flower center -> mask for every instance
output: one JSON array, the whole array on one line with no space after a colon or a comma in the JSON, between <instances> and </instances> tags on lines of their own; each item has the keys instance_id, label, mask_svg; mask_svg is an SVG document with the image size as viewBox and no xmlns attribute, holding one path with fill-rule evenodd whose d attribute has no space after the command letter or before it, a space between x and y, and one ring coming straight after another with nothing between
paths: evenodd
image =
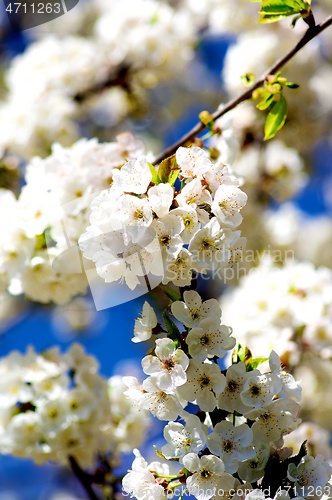
<instances>
[{"instance_id":1,"label":"flower center","mask_svg":"<svg viewBox=\"0 0 332 500\"><path fill-rule=\"evenodd\" d=\"M223 451L227 453L231 451L233 448L233 443L231 441L227 440L228 441L224 441L222 445Z\"/></svg>"},{"instance_id":2,"label":"flower center","mask_svg":"<svg viewBox=\"0 0 332 500\"><path fill-rule=\"evenodd\" d=\"M173 360L171 359L167 359L162 363L166 370L170 372L174 368L175 364Z\"/></svg>"},{"instance_id":3,"label":"flower center","mask_svg":"<svg viewBox=\"0 0 332 500\"><path fill-rule=\"evenodd\" d=\"M210 379L207 375L203 374L205 375L202 375L198 381L201 387L208 386L210 383Z\"/></svg>"},{"instance_id":4,"label":"flower center","mask_svg":"<svg viewBox=\"0 0 332 500\"><path fill-rule=\"evenodd\" d=\"M208 344L210 340L208 335L206 334L204 334L200 339L200 344L203 346Z\"/></svg>"},{"instance_id":5,"label":"flower center","mask_svg":"<svg viewBox=\"0 0 332 500\"><path fill-rule=\"evenodd\" d=\"M165 235L160 238L160 243L163 245L168 246L171 240L171 237L169 235Z\"/></svg>"},{"instance_id":6,"label":"flower center","mask_svg":"<svg viewBox=\"0 0 332 500\"><path fill-rule=\"evenodd\" d=\"M140 220L144 219L144 214L141 210L137 209L136 209L134 213L134 217L136 220Z\"/></svg>"},{"instance_id":7,"label":"flower center","mask_svg":"<svg viewBox=\"0 0 332 500\"><path fill-rule=\"evenodd\" d=\"M259 395L262 392L260 387L256 385L252 385L254 386L251 386L250 391L251 395L255 397Z\"/></svg>"},{"instance_id":8,"label":"flower center","mask_svg":"<svg viewBox=\"0 0 332 500\"><path fill-rule=\"evenodd\" d=\"M232 380L228 382L228 386L227 386L229 391L231 392L235 392L236 391L238 387L238 383Z\"/></svg>"},{"instance_id":9,"label":"flower center","mask_svg":"<svg viewBox=\"0 0 332 500\"><path fill-rule=\"evenodd\" d=\"M211 475L210 471L203 469L202 469L200 474L201 474L202 477L206 479L210 477Z\"/></svg>"}]
</instances>

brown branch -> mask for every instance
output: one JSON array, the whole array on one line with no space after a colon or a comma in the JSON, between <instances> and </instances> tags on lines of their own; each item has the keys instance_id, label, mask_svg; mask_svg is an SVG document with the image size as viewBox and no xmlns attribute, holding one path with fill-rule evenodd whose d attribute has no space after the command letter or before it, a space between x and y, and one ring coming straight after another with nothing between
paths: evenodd
<instances>
[{"instance_id":1,"label":"brown branch","mask_svg":"<svg viewBox=\"0 0 332 500\"><path fill-rule=\"evenodd\" d=\"M125 90L130 90L129 81L129 66L120 66L116 72L110 74L107 79L103 81L98 83L94 86L74 95L73 98L76 102L80 103L92 96L99 93L108 88L116 86L122 86Z\"/></svg>"},{"instance_id":2,"label":"brown branch","mask_svg":"<svg viewBox=\"0 0 332 500\"><path fill-rule=\"evenodd\" d=\"M90 500L99 500L98 496L95 493L92 487L92 479L90 475L83 470L81 468L76 460L73 456L69 456L69 462L72 470L74 474L77 478L86 492Z\"/></svg>"},{"instance_id":3,"label":"brown branch","mask_svg":"<svg viewBox=\"0 0 332 500\"><path fill-rule=\"evenodd\" d=\"M299 42L282 57L275 62L264 74L245 91L236 98L232 99L219 110L218 110L211 115L214 120L218 119L229 111L235 108L239 104L244 101L251 98L253 91L264 84L264 82L269 75L275 74L288 62L309 42L329 26L332 24L332 15L331 15L320 23L314 26L309 27ZM199 122L186 134L175 143L166 149L156 157L153 163L155 165L159 163L164 159L175 153L177 149L189 141L191 141L202 131L207 127L201 122Z\"/></svg>"}]
</instances>

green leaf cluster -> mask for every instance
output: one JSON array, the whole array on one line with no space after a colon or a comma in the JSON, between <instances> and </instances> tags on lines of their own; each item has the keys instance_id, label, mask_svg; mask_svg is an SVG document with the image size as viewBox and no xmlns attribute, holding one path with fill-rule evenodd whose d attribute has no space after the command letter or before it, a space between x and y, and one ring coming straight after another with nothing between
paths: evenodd
<instances>
[{"instance_id":1,"label":"green leaf cluster","mask_svg":"<svg viewBox=\"0 0 332 500\"><path fill-rule=\"evenodd\" d=\"M285 123L287 116L287 102L283 92L283 87L285 86L292 89L296 89L300 85L288 81L279 73L276 75L270 75L264 83L264 87L260 87L253 92L252 97L255 100L259 100L259 103L255 106L261 111L268 109L269 111L266 118L264 129L264 140L268 140L274 137L278 131L282 128Z\"/></svg>"},{"instance_id":2,"label":"green leaf cluster","mask_svg":"<svg viewBox=\"0 0 332 500\"><path fill-rule=\"evenodd\" d=\"M255 2L262 1L262 5L259 11L260 16L259 23L270 23L279 21L290 16L296 15L296 16L305 18L310 14L311 6L311 0L251 0Z\"/></svg>"},{"instance_id":3,"label":"green leaf cluster","mask_svg":"<svg viewBox=\"0 0 332 500\"><path fill-rule=\"evenodd\" d=\"M247 346L243 346L239 343L237 347L233 352L233 355L232 360L234 364L239 362L241 361L245 364L246 368L246 371L252 371L259 367L258 366L262 364L268 360L268 358L253 358L251 351Z\"/></svg>"}]
</instances>

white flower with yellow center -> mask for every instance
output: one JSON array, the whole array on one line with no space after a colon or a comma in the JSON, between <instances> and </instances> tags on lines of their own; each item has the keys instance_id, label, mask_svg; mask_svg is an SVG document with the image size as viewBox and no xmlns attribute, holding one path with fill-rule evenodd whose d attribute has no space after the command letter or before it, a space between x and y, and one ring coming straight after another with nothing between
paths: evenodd
<instances>
[{"instance_id":1,"label":"white flower with yellow center","mask_svg":"<svg viewBox=\"0 0 332 500\"><path fill-rule=\"evenodd\" d=\"M186 479L186 483L189 493L199 500L207 500L213 497L219 490L228 491L234 486L235 479L229 474L225 472L225 467L223 461L213 455L205 455L200 458L194 453L189 453L183 457L182 462L186 469L194 473Z\"/></svg>"},{"instance_id":2,"label":"white flower with yellow center","mask_svg":"<svg viewBox=\"0 0 332 500\"><path fill-rule=\"evenodd\" d=\"M188 205L195 209L200 206L211 205L212 201L211 194L203 187L201 182L199 179L195 178L184 186L180 193L175 198L177 202L180 207L187 207Z\"/></svg>"},{"instance_id":3,"label":"white flower with yellow center","mask_svg":"<svg viewBox=\"0 0 332 500\"><path fill-rule=\"evenodd\" d=\"M242 424L236 427L230 422L225 420L216 424L212 433L208 437L208 447L211 452L215 454L223 460L225 467L225 471L233 474L237 471L240 463L252 458L255 456L255 450L251 445L253 438L252 430L246 424Z\"/></svg>"},{"instance_id":4,"label":"white flower with yellow center","mask_svg":"<svg viewBox=\"0 0 332 500\"><path fill-rule=\"evenodd\" d=\"M242 223L242 217L240 212L247 202L247 196L241 189L236 186L228 184L223 184L217 189L211 208L211 210L221 223L231 227L236 227Z\"/></svg>"},{"instance_id":5,"label":"white flower with yellow center","mask_svg":"<svg viewBox=\"0 0 332 500\"><path fill-rule=\"evenodd\" d=\"M198 362L203 362L208 357L218 356L220 358L224 357L227 351L233 349L236 342L235 338L231 337L232 329L225 325L221 325L219 319L209 317L200 321L199 326L191 329L186 339L189 350L189 354Z\"/></svg>"},{"instance_id":6,"label":"white flower with yellow center","mask_svg":"<svg viewBox=\"0 0 332 500\"><path fill-rule=\"evenodd\" d=\"M167 459L176 458L180 458L190 452L194 452L196 453L203 449L206 443L206 434L200 421L195 415L190 415L186 417L186 426L178 422L172 422L166 425L164 429L164 437L168 443L162 447L161 451Z\"/></svg>"},{"instance_id":7,"label":"white flower with yellow center","mask_svg":"<svg viewBox=\"0 0 332 500\"><path fill-rule=\"evenodd\" d=\"M241 392L241 399L244 404L252 408L252 410L259 410L264 408L267 404L271 403L274 397L279 394L282 388L282 383L276 375L272 374L259 374L252 374L246 381Z\"/></svg>"},{"instance_id":8,"label":"white flower with yellow center","mask_svg":"<svg viewBox=\"0 0 332 500\"><path fill-rule=\"evenodd\" d=\"M136 160L130 160L122 166L121 170L113 170L113 183L115 187L121 189L125 193L129 193L142 194L146 193L148 187L152 179L152 174L149 166L145 158L146 157L140 157Z\"/></svg>"},{"instance_id":9,"label":"white flower with yellow center","mask_svg":"<svg viewBox=\"0 0 332 500\"><path fill-rule=\"evenodd\" d=\"M228 248L229 244L226 231L222 229L217 218L213 217L203 228L197 231L191 240L189 246L189 250L193 255L193 259L202 269L209 270L214 270L226 266L231 256L231 254Z\"/></svg>"},{"instance_id":10,"label":"white flower with yellow center","mask_svg":"<svg viewBox=\"0 0 332 500\"><path fill-rule=\"evenodd\" d=\"M203 302L200 295L195 291L191 290L189 291L185 291L183 295L184 301L175 301L171 306L172 314L187 327L192 328L198 326L204 318L221 318L221 309L217 299L209 299Z\"/></svg>"},{"instance_id":11,"label":"white flower with yellow center","mask_svg":"<svg viewBox=\"0 0 332 500\"><path fill-rule=\"evenodd\" d=\"M223 410L230 412L236 411L241 414L248 412L251 408L243 403L240 395L243 389L243 387L247 379L256 374L261 373L257 370L247 372L244 362L240 362L230 366L227 370L226 375L226 384L225 388L218 397L218 407Z\"/></svg>"},{"instance_id":12,"label":"white flower with yellow center","mask_svg":"<svg viewBox=\"0 0 332 500\"><path fill-rule=\"evenodd\" d=\"M297 497L307 498L313 496L313 491L316 491L315 495L320 496L319 490L323 493L326 485L331 477L332 469L331 465L324 458L321 454L314 457L307 455L301 459L301 461L297 467L293 463L288 466L287 478L294 483L294 490Z\"/></svg>"},{"instance_id":13,"label":"white flower with yellow center","mask_svg":"<svg viewBox=\"0 0 332 500\"><path fill-rule=\"evenodd\" d=\"M246 417L250 419L256 419L252 427L252 429L254 436L254 443L276 441L284 435L288 434L298 427L301 422L301 419L297 417L300 407L294 400L278 399L267 405L264 409L248 413Z\"/></svg>"},{"instance_id":14,"label":"white flower with yellow center","mask_svg":"<svg viewBox=\"0 0 332 500\"><path fill-rule=\"evenodd\" d=\"M192 279L192 270L198 270L196 264L192 261L192 257L188 249L182 248L178 255L174 258L167 258L164 269L164 274L163 278L162 283L165 284L172 282L177 286L190 286Z\"/></svg>"},{"instance_id":15,"label":"white flower with yellow center","mask_svg":"<svg viewBox=\"0 0 332 500\"><path fill-rule=\"evenodd\" d=\"M181 176L185 178L189 178L196 177L202 179L203 175L207 170L211 168L212 164L207 154L202 148L195 146L189 148L185 147L181 147L177 150L176 155L176 159L177 163L181 169Z\"/></svg>"},{"instance_id":16,"label":"white flower with yellow center","mask_svg":"<svg viewBox=\"0 0 332 500\"><path fill-rule=\"evenodd\" d=\"M183 228L184 228L180 234L182 239L185 244L188 244L193 236L199 229L199 225L197 211L189 207L181 207L172 210L172 214L177 216L181 218L183 222Z\"/></svg>"},{"instance_id":17,"label":"white flower with yellow center","mask_svg":"<svg viewBox=\"0 0 332 500\"><path fill-rule=\"evenodd\" d=\"M215 364L206 363L202 364L191 359L186 373L187 377L187 382L177 389L180 396L188 401L195 402L199 406L201 410L210 412L214 410L217 405L217 401L216 396L225 388L226 382L225 376L221 374L219 366Z\"/></svg>"},{"instance_id":18,"label":"white flower with yellow center","mask_svg":"<svg viewBox=\"0 0 332 500\"><path fill-rule=\"evenodd\" d=\"M187 379L186 374L186 370L189 364L189 360L185 353L181 349L177 348L175 343L169 338L156 339L155 355L149 355L143 358L142 363L143 370L146 374L150 375L156 385L164 391L172 393L175 388L184 384Z\"/></svg>"},{"instance_id":19,"label":"white flower with yellow center","mask_svg":"<svg viewBox=\"0 0 332 500\"><path fill-rule=\"evenodd\" d=\"M144 380L141 386L135 377L124 377L123 380L124 384L128 387L124 394L130 398L139 408L149 411L160 420L174 421L179 415L183 413L183 409L187 402L179 396L177 392L173 394L169 394L160 389L150 377Z\"/></svg>"}]
</instances>

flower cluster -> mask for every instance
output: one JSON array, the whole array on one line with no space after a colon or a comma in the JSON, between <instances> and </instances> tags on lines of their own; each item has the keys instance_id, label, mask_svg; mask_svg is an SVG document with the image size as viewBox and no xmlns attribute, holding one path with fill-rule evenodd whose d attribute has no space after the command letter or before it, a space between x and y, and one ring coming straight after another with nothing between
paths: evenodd
<instances>
[{"instance_id":1,"label":"flower cluster","mask_svg":"<svg viewBox=\"0 0 332 500\"><path fill-rule=\"evenodd\" d=\"M112 377L108 382L98 374L98 363L94 357L86 355L80 344L74 344L65 354L61 354L57 348L50 349L41 354L36 353L32 347L24 355L15 351L0 360L1 387L0 448L1 453L32 458L38 465L50 461L66 464L70 455L85 467L92 467L96 453L112 452L114 461L118 453L129 450L133 442L136 447L142 442L148 424L147 415L143 412L139 412L131 406L123 395L124 387L120 377Z\"/></svg>"},{"instance_id":2,"label":"flower cluster","mask_svg":"<svg viewBox=\"0 0 332 500\"><path fill-rule=\"evenodd\" d=\"M157 454L164 459L181 464L176 469L166 462L147 463L136 449L133 467L123 479L123 490L138 499L166 498L180 485L199 500L232 496L240 487L255 491L253 484L265 485L270 473L274 472L276 479L271 487L276 491L286 485L293 499L300 486L306 484L301 496L307 499L311 487L323 489L329 480L332 470L327 461L321 456L314 458L302 452L292 458L292 448L283 448L283 438L299 426L301 421L298 417L301 389L298 382L282 368L279 356L273 350L269 358L253 358L249 350L238 347L233 354L233 362L227 369L223 369L219 360L232 350L236 344L231 329L223 324L220 306L215 299L203 301L198 293L192 290L183 292L183 301L177 299L170 304L170 311L163 313L166 331L160 334L161 324L157 330L156 316L149 304L145 303L141 318L136 322L134 341L145 340L158 333L154 349L142 361L143 370L148 376L141 385L133 376L122 379L128 387L126 394L139 409L148 410L159 419L168 421L164 429L165 444ZM195 416L187 411L188 402L199 408ZM175 321L183 323L183 327L177 327Z\"/></svg>"},{"instance_id":3,"label":"flower cluster","mask_svg":"<svg viewBox=\"0 0 332 500\"><path fill-rule=\"evenodd\" d=\"M159 276L164 285L171 282L179 286L185 286L191 283L193 270L204 273L208 271L217 272L236 262L238 252L244 245L244 241L239 230L235 230L242 221L241 211L247 200L247 196L239 187L239 181L223 162L212 162L204 149L194 146L190 148L180 147L174 156L169 158L160 164L157 170L149 163L144 155L127 162L113 174L113 182L111 188L103 191L92 201L91 208L90 225L78 241L85 257L95 262L98 274L107 282L122 280L132 289L139 285L141 277L149 275Z\"/></svg>"},{"instance_id":4,"label":"flower cluster","mask_svg":"<svg viewBox=\"0 0 332 500\"><path fill-rule=\"evenodd\" d=\"M331 407L331 402L326 396L326 392L330 386L332 378L331 348L332 336L332 273L330 269L322 267L316 269L311 263L288 260L283 267L275 265L271 258L265 258L257 268L253 269L247 276L242 278L238 287L223 296L224 315L236 330L239 341L256 350L259 356L264 356L267 350L275 349L286 365L296 373L306 386L308 392L304 394L303 405L308 417L331 429L331 423L328 417Z\"/></svg>"},{"instance_id":5,"label":"flower cluster","mask_svg":"<svg viewBox=\"0 0 332 500\"><path fill-rule=\"evenodd\" d=\"M330 269L321 267L317 269L311 264L306 262L287 261L283 267L276 266L271 258L265 258L258 267L254 269L245 277L241 280L239 286L223 297L223 303L224 315L236 330L239 341L245 343L250 348L254 346L258 356L264 356L267 350L275 349L285 362L295 365L299 360L301 345L312 352L323 352L326 358L331 357L332 324L331 320L332 308L332 273Z\"/></svg>"},{"instance_id":6,"label":"flower cluster","mask_svg":"<svg viewBox=\"0 0 332 500\"><path fill-rule=\"evenodd\" d=\"M3 290L8 287L12 294L24 293L30 299L44 303L54 302L58 304L65 304L78 293L85 293L87 285L86 278L81 269L77 270L76 265L78 255L75 251L77 240L88 224L91 199L101 190L110 185L114 171L120 168L125 161L144 152L144 145L128 132L118 135L116 142L99 144L95 139L88 140L82 139L69 148L64 148L58 144L54 145L52 154L45 159L34 158L26 168L26 182L17 200L9 190L0 190L0 219L3 230L3 235L0 253L0 286Z\"/></svg>"}]
</instances>

